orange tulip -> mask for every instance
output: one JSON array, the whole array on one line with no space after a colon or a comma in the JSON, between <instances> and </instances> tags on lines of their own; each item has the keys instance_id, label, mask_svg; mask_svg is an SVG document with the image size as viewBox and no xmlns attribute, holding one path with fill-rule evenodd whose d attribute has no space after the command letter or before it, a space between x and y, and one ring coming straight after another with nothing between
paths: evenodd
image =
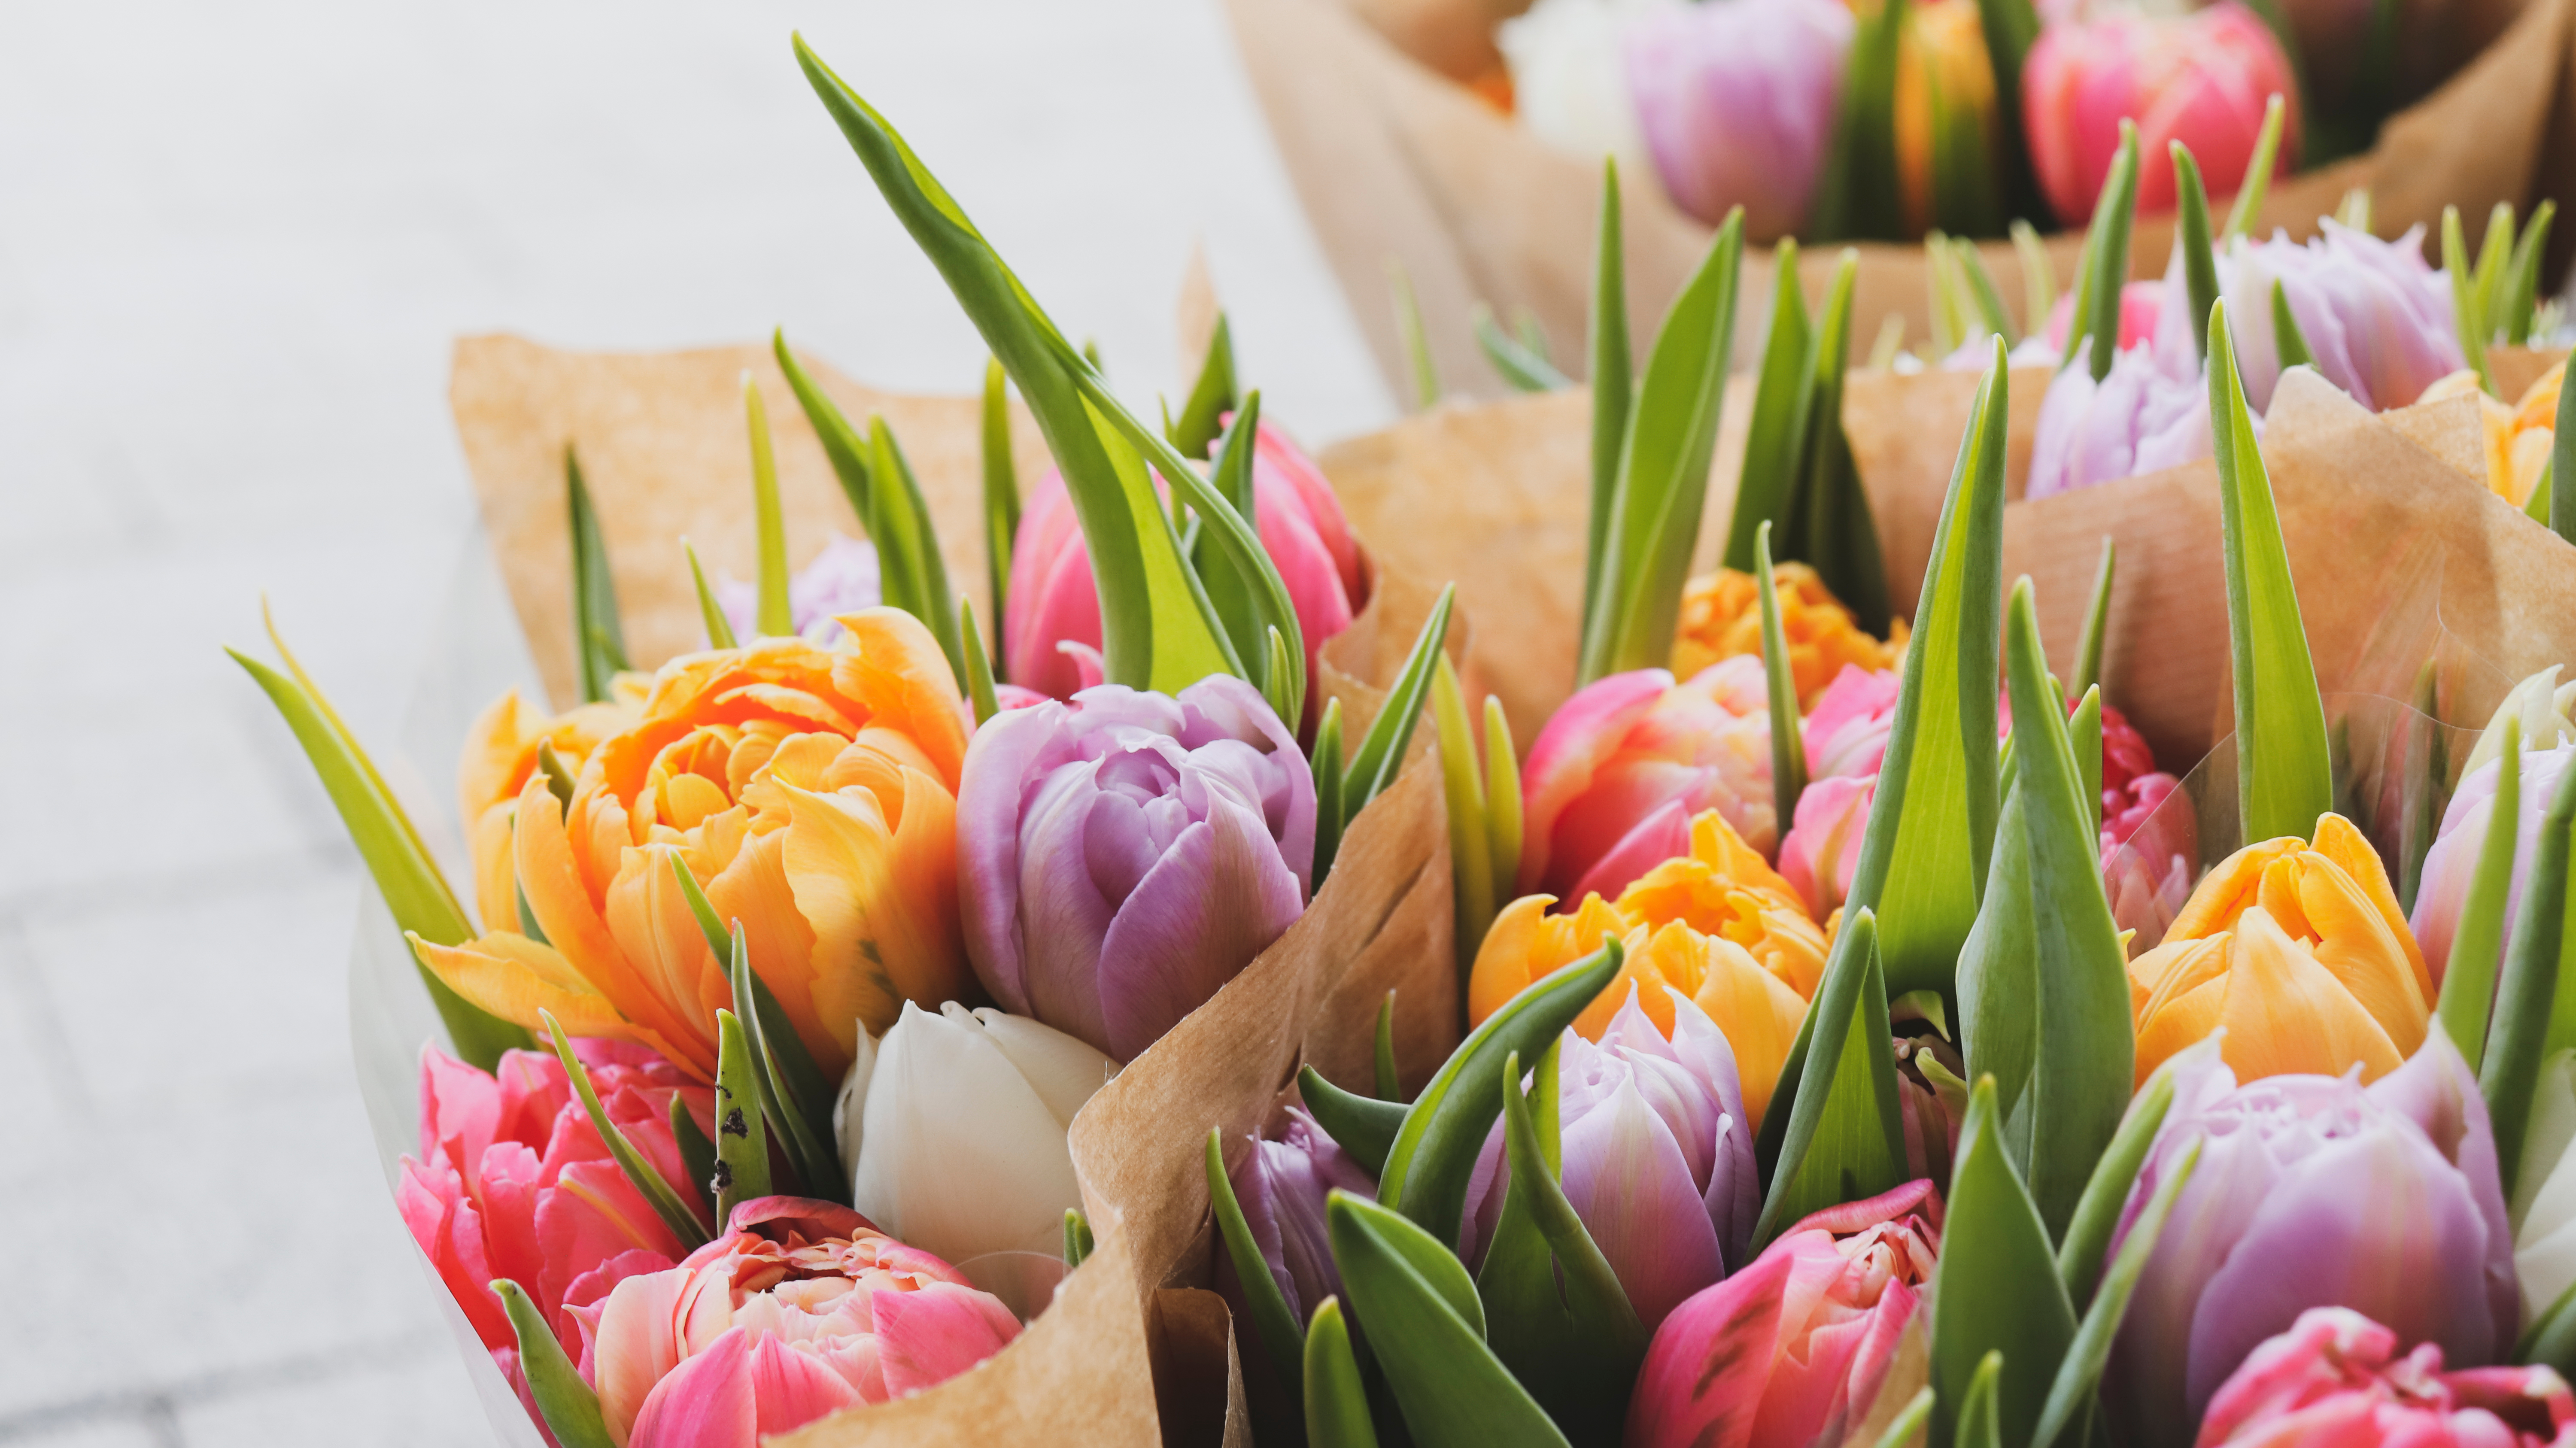
<instances>
[{"instance_id":1,"label":"orange tulip","mask_svg":"<svg viewBox=\"0 0 2576 1448\"><path fill-rule=\"evenodd\" d=\"M2426 964L2374 850L2351 823L2331 813L2320 817L2313 844L2290 836L2242 848L2200 882L2159 945L2130 962L2139 1082L2178 1050L2224 1027L2221 1055L2240 1082L2287 1072L2336 1076L2358 1063L2365 1081L2376 1080L2410 1057L2426 1036L2435 992Z\"/></svg>"},{"instance_id":2,"label":"orange tulip","mask_svg":"<svg viewBox=\"0 0 2576 1448\"><path fill-rule=\"evenodd\" d=\"M518 922L512 854L513 825L519 794L539 767L540 745L550 744L565 767L577 774L599 742L636 724L650 680L646 674L618 674L612 700L583 705L551 718L541 716L512 689L493 702L471 724L459 767L460 816L468 833L478 914L495 928L514 928Z\"/></svg>"},{"instance_id":3,"label":"orange tulip","mask_svg":"<svg viewBox=\"0 0 2576 1448\"><path fill-rule=\"evenodd\" d=\"M2426 389L2418 401L2428 403L2459 395L2472 395L2479 398L2490 489L2517 507L2527 504L2551 455L2559 396L2566 369L2564 360L2537 377L2512 406L2482 392L2475 370L2458 370L2437 380Z\"/></svg>"},{"instance_id":4,"label":"orange tulip","mask_svg":"<svg viewBox=\"0 0 2576 1448\"><path fill-rule=\"evenodd\" d=\"M1757 1126L1825 964L1828 936L1807 914L1797 894L1713 809L1693 818L1691 853L1659 864L1610 903L1590 893L1572 914L1547 914L1554 896L1524 896L1502 910L1480 948L1468 985L1470 1024L1482 1021L1530 984L1617 937L1627 952L1622 971L1578 1017L1573 1029L1596 1042L1634 987L1642 1010L1667 1037L1673 1029L1673 994L1691 999L1723 1030L1737 1059L1747 1112Z\"/></svg>"},{"instance_id":5,"label":"orange tulip","mask_svg":"<svg viewBox=\"0 0 2576 1448\"><path fill-rule=\"evenodd\" d=\"M933 1006L971 990L959 936L955 869L955 796L966 740L965 714L945 658L918 620L881 607L842 617L852 648L828 651L791 637L683 657L663 666L632 724L589 749L567 808L535 771L521 779L508 823L510 881L477 879L485 898L514 889L510 914L487 913L487 934L460 948L414 942L424 963L471 1002L527 1026L548 1009L570 1034L635 1039L704 1078L715 1070L717 1009L734 1007L725 969L706 941L672 868L684 861L721 920L741 922L753 970L776 997L820 1067L836 1078L853 1058L859 1029L882 1033L906 999ZM466 769L469 791L492 792L510 773L496 764L514 721L505 707L482 733ZM542 938L517 929L519 898Z\"/></svg>"},{"instance_id":6,"label":"orange tulip","mask_svg":"<svg viewBox=\"0 0 2576 1448\"><path fill-rule=\"evenodd\" d=\"M1793 562L1775 565L1774 588L1801 709L1810 707L1847 664L1869 673L1895 667L1903 653L1907 635L1904 622L1896 622L1892 638L1884 643L1864 632L1809 565ZM1724 568L1690 581L1683 599L1673 652L1672 671L1677 678L1689 679L1714 662L1737 656L1759 656L1762 648L1759 597L1752 574Z\"/></svg>"}]
</instances>

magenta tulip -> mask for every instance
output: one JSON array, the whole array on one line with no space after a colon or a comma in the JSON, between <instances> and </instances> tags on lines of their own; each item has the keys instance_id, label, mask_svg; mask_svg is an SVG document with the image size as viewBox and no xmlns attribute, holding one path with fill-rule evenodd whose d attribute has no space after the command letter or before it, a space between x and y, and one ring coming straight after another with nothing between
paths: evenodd
<instances>
[{"instance_id":1,"label":"magenta tulip","mask_svg":"<svg viewBox=\"0 0 2576 1448\"><path fill-rule=\"evenodd\" d=\"M2292 1329L2308 1307L2348 1306L2465 1366L2495 1363L2513 1344L2521 1308L2493 1141L2478 1084L2445 1033L2437 1030L2406 1064L2365 1089L2354 1077L2275 1075L2240 1087L2211 1044L2181 1070L2174 1102L2129 1197L2113 1249L2183 1153L2197 1141L2201 1156L2154 1248L2116 1339L2105 1383L2105 1405L2142 1448L2187 1444L2218 1391L2266 1338Z\"/></svg>"},{"instance_id":2,"label":"magenta tulip","mask_svg":"<svg viewBox=\"0 0 2576 1448\"><path fill-rule=\"evenodd\" d=\"M1799 1222L1741 1271L1683 1302L1655 1333L1631 1399L1625 1437L1627 1448L1836 1448L1866 1418L1889 1383L1899 1343L1913 1322L1937 1262L1940 1202L1929 1179L1916 1180L1878 1197L1827 1209Z\"/></svg>"},{"instance_id":3,"label":"magenta tulip","mask_svg":"<svg viewBox=\"0 0 2576 1448\"><path fill-rule=\"evenodd\" d=\"M1303 910L1314 846L1317 807L1312 776L1293 736L1250 685L1219 674L1169 696L1108 685L996 716L977 731L964 761L957 811L958 880L965 946L978 978L1007 1011L1042 1021L1121 1061L1131 1059L1251 963Z\"/></svg>"},{"instance_id":4,"label":"magenta tulip","mask_svg":"<svg viewBox=\"0 0 2576 1448\"><path fill-rule=\"evenodd\" d=\"M1789 235L1805 225L1832 137L1840 77L1855 25L1849 8L1835 0L1709 0L1705 3L1652 5L1639 11L1621 40L1626 76L1639 127L1667 193L1682 210L1713 226L1741 204L1748 234L1759 241Z\"/></svg>"},{"instance_id":5,"label":"magenta tulip","mask_svg":"<svg viewBox=\"0 0 2576 1448\"><path fill-rule=\"evenodd\" d=\"M2079 225L2090 215L2118 148L2122 120L2135 121L2141 142L2137 205L2143 214L2171 211L2177 192L2168 147L2177 139L2190 147L2212 195L2227 196L2237 190L2249 169L2268 98L2279 93L2291 103L2277 164L2290 168L2298 151L2297 89L2285 54L2268 28L2240 3L2224 3L2169 19L2115 11L2090 20L2067 19L2047 26L2029 52L2022 71L2025 113L2032 163L2047 201L2061 221Z\"/></svg>"},{"instance_id":6,"label":"magenta tulip","mask_svg":"<svg viewBox=\"0 0 2576 1448\"><path fill-rule=\"evenodd\" d=\"M2576 1399L2561 1376L2547 1366L2505 1366L2444 1371L2444 1350L2429 1341L2398 1358L2398 1335L2359 1312L2339 1306L2307 1309L2287 1331L2262 1343L2216 1394L2197 1438L2198 1448L2297 1448L2301 1445L2330 1445L2334 1448L2568 1448L2576 1443Z\"/></svg>"}]
</instances>

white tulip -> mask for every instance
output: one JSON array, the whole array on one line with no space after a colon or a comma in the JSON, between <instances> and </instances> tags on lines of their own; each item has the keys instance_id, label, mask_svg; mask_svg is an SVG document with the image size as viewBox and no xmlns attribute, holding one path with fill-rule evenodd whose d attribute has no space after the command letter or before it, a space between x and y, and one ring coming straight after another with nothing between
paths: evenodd
<instances>
[{"instance_id":1,"label":"white tulip","mask_svg":"<svg viewBox=\"0 0 2576 1448\"><path fill-rule=\"evenodd\" d=\"M1082 1206L1065 1134L1075 1113L1119 1068L1087 1043L1030 1019L949 1002L935 1015L908 1003L882 1039L862 1038L833 1113L842 1159L852 1167L853 1205L883 1231L955 1264L995 1251L1060 1252L1064 1212Z\"/></svg>"},{"instance_id":2,"label":"white tulip","mask_svg":"<svg viewBox=\"0 0 2576 1448\"><path fill-rule=\"evenodd\" d=\"M2554 664L2517 682L2495 711L2464 766L2463 775L2501 756L2503 724L2507 718L2519 718L2523 748L2527 753L2553 748L2576 736L2576 722L2570 719L2571 708L2576 708L2576 680L2563 685L2558 682L2561 667Z\"/></svg>"},{"instance_id":3,"label":"white tulip","mask_svg":"<svg viewBox=\"0 0 2576 1448\"><path fill-rule=\"evenodd\" d=\"M2526 1323L2549 1309L2576 1280L2576 1150L2568 1149L2576 1140L2576 1052L2560 1051L2544 1064L2534 1095L2526 1136L2520 1185L2509 1211L2515 1231L2515 1264L2523 1295Z\"/></svg>"},{"instance_id":4,"label":"white tulip","mask_svg":"<svg viewBox=\"0 0 2576 1448\"><path fill-rule=\"evenodd\" d=\"M1522 124L1546 143L1596 161L1605 154L1617 157L1624 187L1654 189L1659 185L1629 91L1620 37L1647 0L1541 0L1523 15L1503 23L1496 35L1513 82L1514 107Z\"/></svg>"}]
</instances>

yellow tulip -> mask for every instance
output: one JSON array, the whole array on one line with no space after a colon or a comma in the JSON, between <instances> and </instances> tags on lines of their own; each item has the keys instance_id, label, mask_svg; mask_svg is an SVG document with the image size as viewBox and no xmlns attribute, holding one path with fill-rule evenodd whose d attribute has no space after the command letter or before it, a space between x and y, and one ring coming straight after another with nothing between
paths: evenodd
<instances>
[{"instance_id":1,"label":"yellow tulip","mask_svg":"<svg viewBox=\"0 0 2576 1448\"><path fill-rule=\"evenodd\" d=\"M504 1018L534 1026L540 1008L555 1013L570 1034L636 1039L705 1078L715 1069L717 1008L735 1008L725 968L708 944L672 867L684 862L721 920L742 924L752 969L774 995L822 1070L836 1078L854 1057L858 1031L883 1032L906 1000L930 1006L971 992L956 916L955 796L966 740L965 715L947 663L925 628L907 614L882 607L843 617L851 648L828 651L790 637L675 659L656 675L630 723L586 750L569 807L559 803L542 774L502 763L510 741L530 732L512 700L488 713L463 770L470 807L520 776L514 801L483 806L476 827L506 808L506 869L477 865L488 933L461 948L415 943L423 962L468 999ZM520 898L543 939L517 929Z\"/></svg>"},{"instance_id":2,"label":"yellow tulip","mask_svg":"<svg viewBox=\"0 0 2576 1448\"><path fill-rule=\"evenodd\" d=\"M1871 672L1896 666L1907 638L1905 623L1897 621L1891 639L1884 643L1863 631L1809 565L1793 562L1775 565L1774 585L1795 686L1802 708L1810 706L1847 664ZM1761 654L1760 600L1752 574L1722 568L1691 580L1684 595L1673 649L1672 670L1677 679L1688 679L1710 665L1727 658Z\"/></svg>"},{"instance_id":3,"label":"yellow tulip","mask_svg":"<svg viewBox=\"0 0 2576 1448\"><path fill-rule=\"evenodd\" d=\"M2222 1056L2240 1081L2284 1073L2337 1075L2357 1064L2366 1082L2395 1069L2424 1041L2435 996L2429 971L2375 852L2355 827L2330 813L2319 819L2313 843L2289 836L2242 848L2201 881L2159 945L2130 963L2140 1083L2165 1059L2223 1026Z\"/></svg>"},{"instance_id":4,"label":"yellow tulip","mask_svg":"<svg viewBox=\"0 0 2576 1448\"><path fill-rule=\"evenodd\" d=\"M2427 404L2457 395L2473 395L2479 399L2488 485L2493 492L2518 507L2527 504L2551 455L2558 400L2566 366L2563 360L2538 377L2512 406L2482 392L2476 371L2463 369L2436 380L2418 399Z\"/></svg>"},{"instance_id":5,"label":"yellow tulip","mask_svg":"<svg viewBox=\"0 0 2576 1448\"><path fill-rule=\"evenodd\" d=\"M1735 1055L1750 1125L1758 1125L1824 965L1829 935L1815 924L1794 890L1712 810L1693 818L1691 854L1659 863L1612 902L1590 893L1572 913L1550 915L1551 895L1524 896L1503 909L1481 946L1469 980L1470 1024L1480 1022L1533 982L1617 938L1626 950L1622 971L1573 1023L1575 1031L1597 1041L1634 987L1640 1007L1667 1037L1673 1029L1674 994L1690 999L1722 1029Z\"/></svg>"}]
</instances>

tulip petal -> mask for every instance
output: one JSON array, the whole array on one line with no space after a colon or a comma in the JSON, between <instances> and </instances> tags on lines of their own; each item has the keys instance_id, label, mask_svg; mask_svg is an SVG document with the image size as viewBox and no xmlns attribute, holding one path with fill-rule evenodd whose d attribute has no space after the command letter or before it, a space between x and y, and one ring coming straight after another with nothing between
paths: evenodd
<instances>
[{"instance_id":1,"label":"tulip petal","mask_svg":"<svg viewBox=\"0 0 2576 1448\"><path fill-rule=\"evenodd\" d=\"M798 908L815 931L813 992L814 1010L837 1048L833 1057L817 1064L836 1073L854 1050L857 1030L880 1032L892 1026L903 1000L934 1003L957 995L965 974L950 907L955 898L955 805L944 788L927 776L907 769L902 825L891 831L876 796L860 788L823 794L781 784L792 804L783 865Z\"/></svg>"},{"instance_id":2,"label":"tulip petal","mask_svg":"<svg viewBox=\"0 0 2576 1448\"><path fill-rule=\"evenodd\" d=\"M2247 908L2237 921L2222 1019L2227 1031L2221 1051L2241 1082L2279 1074L2337 1075L2358 1062L2365 1082L2376 1080L2402 1065L2403 1057L2387 1033L2332 973L2316 962L2307 945L2286 935L2261 906Z\"/></svg>"},{"instance_id":3,"label":"tulip petal","mask_svg":"<svg viewBox=\"0 0 2576 1448\"><path fill-rule=\"evenodd\" d=\"M1547 720L1523 766L1525 808L1524 843L1518 886L1522 894L1534 893L1550 872L1556 818L1591 787L1595 772L1616 755L1628 732L1675 683L1667 669L1644 669L1608 676L1578 691Z\"/></svg>"},{"instance_id":4,"label":"tulip petal","mask_svg":"<svg viewBox=\"0 0 2576 1448\"><path fill-rule=\"evenodd\" d=\"M1672 797L1650 810L1594 862L1569 892L1569 899L1595 894L1614 899L1659 864L1688 854L1691 847L1691 812L1687 800Z\"/></svg>"},{"instance_id":5,"label":"tulip petal","mask_svg":"<svg viewBox=\"0 0 2576 1448\"><path fill-rule=\"evenodd\" d=\"M1298 917L1303 896L1257 812L1237 798L1213 800L1207 818L1182 831L1120 907L1101 943L1099 992L1111 1055L1131 1060L1256 958Z\"/></svg>"},{"instance_id":6,"label":"tulip petal","mask_svg":"<svg viewBox=\"0 0 2576 1448\"><path fill-rule=\"evenodd\" d=\"M756 1410L755 1440L803 1426L862 1400L856 1388L816 1355L802 1351L777 1337L764 1335L749 1348L747 1371ZM919 1295L889 1292L879 1298Z\"/></svg>"},{"instance_id":7,"label":"tulip petal","mask_svg":"<svg viewBox=\"0 0 2576 1448\"><path fill-rule=\"evenodd\" d=\"M496 933L459 947L436 946L413 937L415 954L422 964L459 995L489 1013L533 1030L542 1029L538 1012L551 1011L571 1036L630 1040L648 1046L676 1063L686 1058L658 1033L627 1020L606 997L590 989L553 948L512 933Z\"/></svg>"},{"instance_id":8,"label":"tulip petal","mask_svg":"<svg viewBox=\"0 0 2576 1448\"><path fill-rule=\"evenodd\" d=\"M625 1448L757 1448L760 1427L757 1398L748 1365L748 1339L742 1328L729 1329L707 1348L683 1360L653 1386L637 1414Z\"/></svg>"},{"instance_id":9,"label":"tulip petal","mask_svg":"<svg viewBox=\"0 0 2576 1448\"><path fill-rule=\"evenodd\" d=\"M1750 1448L1768 1380L1779 1355L1778 1342L1783 1289L1802 1252L1833 1251L1830 1235L1786 1237L1744 1270L1692 1296L1672 1312L1654 1338L1632 1399L1628 1442L1653 1448L1687 1443L1703 1448Z\"/></svg>"},{"instance_id":10,"label":"tulip petal","mask_svg":"<svg viewBox=\"0 0 2576 1448\"><path fill-rule=\"evenodd\" d=\"M979 979L996 1000L1014 1014L1030 1014L1019 909L1021 894L1022 782L1035 776L1041 757L1061 749L1066 709L1052 701L1005 712L985 722L973 738L957 798L958 879L964 944Z\"/></svg>"},{"instance_id":11,"label":"tulip petal","mask_svg":"<svg viewBox=\"0 0 2576 1448\"><path fill-rule=\"evenodd\" d=\"M1069 1127L1074 1114L1117 1072L1116 1063L1075 1038L1031 1020L984 1007L973 1012L988 1037L1016 1069L1061 1126Z\"/></svg>"},{"instance_id":12,"label":"tulip petal","mask_svg":"<svg viewBox=\"0 0 2576 1448\"><path fill-rule=\"evenodd\" d=\"M2469 1187L2487 1230L2485 1272L2497 1343L2512 1343L2521 1325L2509 1214L2501 1191L2499 1159L2490 1119L2479 1082L2445 1032L2434 1032L2403 1066L2369 1088L2370 1099L2416 1124ZM2543 1299L2533 1310L2544 1308L2550 1299Z\"/></svg>"},{"instance_id":13,"label":"tulip petal","mask_svg":"<svg viewBox=\"0 0 2576 1448\"><path fill-rule=\"evenodd\" d=\"M1669 1128L1650 1110L1632 1082L1622 1082L1608 1105L1566 1124L1562 1141L1562 1173L1566 1195L1626 1291L1640 1321L1651 1331L1689 1294L1719 1279L1725 1266L1704 1199Z\"/></svg>"},{"instance_id":14,"label":"tulip petal","mask_svg":"<svg viewBox=\"0 0 2576 1448\"><path fill-rule=\"evenodd\" d=\"M932 1387L992 1356L1017 1337L1021 1325L989 1294L948 1284L933 1284L917 1292L879 1292L871 1300L887 1392L897 1397Z\"/></svg>"}]
</instances>

